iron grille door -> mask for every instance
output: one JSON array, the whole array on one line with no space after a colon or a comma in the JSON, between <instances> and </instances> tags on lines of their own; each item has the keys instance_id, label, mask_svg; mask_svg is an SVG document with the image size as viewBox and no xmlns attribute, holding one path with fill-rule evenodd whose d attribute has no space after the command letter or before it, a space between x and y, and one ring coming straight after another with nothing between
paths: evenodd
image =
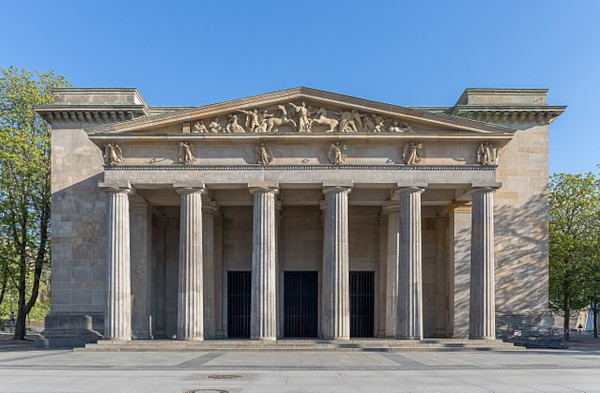
<instances>
[{"instance_id":1,"label":"iron grille door","mask_svg":"<svg viewBox=\"0 0 600 393\"><path fill-rule=\"evenodd\" d=\"M350 272L350 333L351 337L373 337L374 323L374 272Z\"/></svg>"},{"instance_id":2,"label":"iron grille door","mask_svg":"<svg viewBox=\"0 0 600 393\"><path fill-rule=\"evenodd\" d=\"M228 338L250 338L250 319L251 297L251 272L228 272L228 301L227 305L228 317Z\"/></svg>"},{"instance_id":3,"label":"iron grille door","mask_svg":"<svg viewBox=\"0 0 600 393\"><path fill-rule=\"evenodd\" d=\"M318 315L318 272L284 272L284 337L317 337Z\"/></svg>"}]
</instances>

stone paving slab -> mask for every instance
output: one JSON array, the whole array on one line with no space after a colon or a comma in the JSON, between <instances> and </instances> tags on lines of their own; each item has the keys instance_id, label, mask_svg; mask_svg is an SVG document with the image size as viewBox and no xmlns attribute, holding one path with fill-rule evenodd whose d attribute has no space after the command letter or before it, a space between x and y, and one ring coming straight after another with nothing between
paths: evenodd
<instances>
[{"instance_id":1,"label":"stone paving slab","mask_svg":"<svg viewBox=\"0 0 600 393\"><path fill-rule=\"evenodd\" d=\"M299 353L265 352L106 353L45 350L16 350L0 352L0 392L14 393L125 392L140 393L157 392L262 392L500 392L600 392L600 351L563 350L512 352L407 353L345 352L303 352Z\"/></svg>"}]
</instances>

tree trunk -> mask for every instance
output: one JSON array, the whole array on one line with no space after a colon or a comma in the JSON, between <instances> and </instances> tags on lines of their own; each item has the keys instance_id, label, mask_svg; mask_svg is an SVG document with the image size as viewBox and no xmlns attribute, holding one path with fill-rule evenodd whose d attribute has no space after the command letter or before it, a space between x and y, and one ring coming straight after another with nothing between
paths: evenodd
<instances>
[{"instance_id":1,"label":"tree trunk","mask_svg":"<svg viewBox=\"0 0 600 393\"><path fill-rule=\"evenodd\" d=\"M26 317L27 313L25 311L26 282L26 269L25 252L23 251L21 255L19 279L18 298L18 306L16 322L13 340L24 340L26 332Z\"/></svg>"},{"instance_id":2,"label":"tree trunk","mask_svg":"<svg viewBox=\"0 0 600 393\"><path fill-rule=\"evenodd\" d=\"M568 279L563 279L563 308L564 322L563 324L565 341L569 341L570 337L570 313L569 290L569 284Z\"/></svg>"},{"instance_id":3,"label":"tree trunk","mask_svg":"<svg viewBox=\"0 0 600 393\"><path fill-rule=\"evenodd\" d=\"M4 269L3 273L2 274L2 282L0 290L0 305L2 304L6 293L6 290L8 282L8 274L7 269Z\"/></svg>"},{"instance_id":4,"label":"tree trunk","mask_svg":"<svg viewBox=\"0 0 600 393\"><path fill-rule=\"evenodd\" d=\"M598 338L598 308L599 304L597 301L593 306L593 320L594 338Z\"/></svg>"}]
</instances>

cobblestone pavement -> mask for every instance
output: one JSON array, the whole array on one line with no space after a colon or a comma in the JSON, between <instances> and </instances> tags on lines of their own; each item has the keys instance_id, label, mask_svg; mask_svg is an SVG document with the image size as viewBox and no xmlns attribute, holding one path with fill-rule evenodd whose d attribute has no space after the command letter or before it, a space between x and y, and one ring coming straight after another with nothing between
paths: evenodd
<instances>
[{"instance_id":1,"label":"cobblestone pavement","mask_svg":"<svg viewBox=\"0 0 600 393\"><path fill-rule=\"evenodd\" d=\"M36 350L31 346L10 347L5 344L0 347L0 392L224 392L483 392L600 392L600 350L596 346L580 347L574 350L543 350L519 352L425 352L401 353L367 352L221 352L154 353L150 352L126 353L90 353L65 350Z\"/></svg>"}]
</instances>

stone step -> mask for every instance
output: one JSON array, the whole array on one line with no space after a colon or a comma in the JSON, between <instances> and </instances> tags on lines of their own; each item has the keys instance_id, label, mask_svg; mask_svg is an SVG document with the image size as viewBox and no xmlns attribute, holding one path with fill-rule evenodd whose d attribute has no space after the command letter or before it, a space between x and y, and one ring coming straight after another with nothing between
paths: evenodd
<instances>
[{"instance_id":1,"label":"stone step","mask_svg":"<svg viewBox=\"0 0 600 393\"><path fill-rule=\"evenodd\" d=\"M521 351L525 348L497 340L432 340L414 341L392 340L379 340L349 341L345 342L321 340L293 340L265 341L241 340L210 340L201 342L191 341L163 340L137 340L125 342L102 340L95 344L88 344L83 348L76 348L75 351L98 352L162 352L195 351L203 352L210 351L349 351L395 352L410 351Z\"/></svg>"}]
</instances>

